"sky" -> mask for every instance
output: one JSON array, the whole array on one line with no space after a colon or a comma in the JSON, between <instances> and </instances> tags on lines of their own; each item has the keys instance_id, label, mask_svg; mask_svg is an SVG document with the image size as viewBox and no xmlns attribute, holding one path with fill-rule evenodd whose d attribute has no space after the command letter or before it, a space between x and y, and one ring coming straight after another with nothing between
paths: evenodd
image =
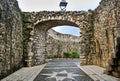
<instances>
[{"instance_id":1,"label":"sky","mask_svg":"<svg viewBox=\"0 0 120 81\"><path fill-rule=\"evenodd\" d=\"M35 12L42 11L60 11L60 9L59 4L61 0L17 0L20 8L22 11L30 12L35 11ZM65 0L69 3L68 4L66 8L67 11L79 11L83 10L86 11L90 9L94 10L99 4L99 2L102 0ZM74 35L79 36L80 29L79 29L75 27L67 26L68 27L64 26L65 27L61 26L63 27L52 28L55 30L62 33L70 34Z\"/></svg>"},{"instance_id":2,"label":"sky","mask_svg":"<svg viewBox=\"0 0 120 81\"><path fill-rule=\"evenodd\" d=\"M76 36L80 36L80 29L76 27L72 26L56 26L58 27L54 27L53 29L61 33L68 34Z\"/></svg>"}]
</instances>

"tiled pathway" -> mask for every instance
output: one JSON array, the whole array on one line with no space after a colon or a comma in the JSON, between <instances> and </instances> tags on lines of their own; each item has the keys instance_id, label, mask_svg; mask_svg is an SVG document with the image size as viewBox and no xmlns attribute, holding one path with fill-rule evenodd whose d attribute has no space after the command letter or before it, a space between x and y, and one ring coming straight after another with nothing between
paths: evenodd
<instances>
[{"instance_id":1,"label":"tiled pathway","mask_svg":"<svg viewBox=\"0 0 120 81\"><path fill-rule=\"evenodd\" d=\"M39 74L35 79L34 81L93 81L90 77L83 72L75 63L77 63L80 61L78 60L69 60L63 59L65 60L62 59L60 60L53 60L48 63L45 67Z\"/></svg>"}]
</instances>

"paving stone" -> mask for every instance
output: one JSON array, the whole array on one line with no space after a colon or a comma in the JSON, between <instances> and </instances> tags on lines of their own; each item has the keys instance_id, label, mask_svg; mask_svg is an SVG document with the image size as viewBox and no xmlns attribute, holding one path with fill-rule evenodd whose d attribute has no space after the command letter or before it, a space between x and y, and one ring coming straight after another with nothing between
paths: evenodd
<instances>
[{"instance_id":1,"label":"paving stone","mask_svg":"<svg viewBox=\"0 0 120 81\"><path fill-rule=\"evenodd\" d=\"M63 60L63 59L58 60L54 59L55 60L50 61L46 66L39 74L35 79L34 81L93 81L90 77L83 72L75 63L77 63L80 61L78 60L65 60L67 59Z\"/></svg>"}]
</instances>

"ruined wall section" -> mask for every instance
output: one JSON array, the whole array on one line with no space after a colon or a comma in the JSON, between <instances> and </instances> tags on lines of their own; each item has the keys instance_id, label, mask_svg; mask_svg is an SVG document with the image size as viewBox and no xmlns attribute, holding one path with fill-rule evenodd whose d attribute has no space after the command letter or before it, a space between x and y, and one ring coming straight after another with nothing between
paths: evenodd
<instances>
[{"instance_id":1,"label":"ruined wall section","mask_svg":"<svg viewBox=\"0 0 120 81\"><path fill-rule=\"evenodd\" d=\"M77 51L80 55L80 46L81 48L80 43L80 37L76 36L74 36L66 34L62 34L55 31L51 29L50 29L47 34L48 34L47 37L47 53L48 57L50 55L62 56L64 52L68 52Z\"/></svg>"},{"instance_id":2,"label":"ruined wall section","mask_svg":"<svg viewBox=\"0 0 120 81\"><path fill-rule=\"evenodd\" d=\"M21 12L19 8L16 0L0 0L0 78L2 78L7 75L15 71L21 67L22 67L23 64L22 63L23 48L22 45L22 25L21 16Z\"/></svg>"},{"instance_id":3,"label":"ruined wall section","mask_svg":"<svg viewBox=\"0 0 120 81\"><path fill-rule=\"evenodd\" d=\"M94 31L95 29L94 33L95 39L94 37L95 45L95 52L96 52L92 60L94 62L92 63L103 67L107 67L107 71L109 75L110 74L117 76L120 76L119 74L120 70L118 72L118 65L119 67L118 61L112 60L116 58L116 45L117 45L116 41L120 34L119 31L120 33L119 29L120 31L119 24L119 19L120 15L118 13L118 7L119 7L120 7L120 4L119 6L118 5L120 2L119 0L102 0L99 5L98 8L96 8L94 16L95 16L94 25Z\"/></svg>"},{"instance_id":4,"label":"ruined wall section","mask_svg":"<svg viewBox=\"0 0 120 81\"><path fill-rule=\"evenodd\" d=\"M86 18L87 20L87 22L83 21L83 27L80 27L80 30L85 32L80 32L81 36L80 37L81 41L80 46L81 44L81 50L80 48L81 54L81 58L82 56L81 61L81 65L87 65L91 64L89 65L93 64L93 61L92 60L95 53L94 46L94 22L93 24L94 18L94 11L90 10L87 12L89 13Z\"/></svg>"},{"instance_id":5,"label":"ruined wall section","mask_svg":"<svg viewBox=\"0 0 120 81\"><path fill-rule=\"evenodd\" d=\"M48 35L52 37L56 40L67 42L71 41L72 42L80 42L80 36L75 36L67 34L63 34L56 31L52 29L49 29L47 33Z\"/></svg>"}]
</instances>

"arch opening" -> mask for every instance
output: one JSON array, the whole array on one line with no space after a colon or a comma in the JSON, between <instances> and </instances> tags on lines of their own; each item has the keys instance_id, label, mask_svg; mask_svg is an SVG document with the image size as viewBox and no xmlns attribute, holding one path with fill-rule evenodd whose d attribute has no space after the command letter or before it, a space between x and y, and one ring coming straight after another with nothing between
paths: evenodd
<instances>
[{"instance_id":1,"label":"arch opening","mask_svg":"<svg viewBox=\"0 0 120 81\"><path fill-rule=\"evenodd\" d=\"M76 28L76 29L78 32L79 33L79 31L80 29L76 27L70 26L68 26L66 27L66 24L65 26L61 26L54 27L48 30L47 35L47 40L46 38L47 44L46 48L47 50L47 57L49 58L73 58L72 55L73 52L77 53L76 54L76 58L79 58L80 50L80 44L79 46L80 42L80 36L73 35L73 33L74 32L73 30ZM66 31L63 31L66 33L62 33L60 32L64 30L65 30L65 27L67 28L67 30L69 30L68 28L73 28L68 32ZM54 30L56 28L58 28L58 30L62 30L59 32ZM65 53L69 53L69 56L66 57L65 54ZM71 32L71 30L73 31L72 34ZM78 34L76 34L78 35L80 34Z\"/></svg>"}]
</instances>

